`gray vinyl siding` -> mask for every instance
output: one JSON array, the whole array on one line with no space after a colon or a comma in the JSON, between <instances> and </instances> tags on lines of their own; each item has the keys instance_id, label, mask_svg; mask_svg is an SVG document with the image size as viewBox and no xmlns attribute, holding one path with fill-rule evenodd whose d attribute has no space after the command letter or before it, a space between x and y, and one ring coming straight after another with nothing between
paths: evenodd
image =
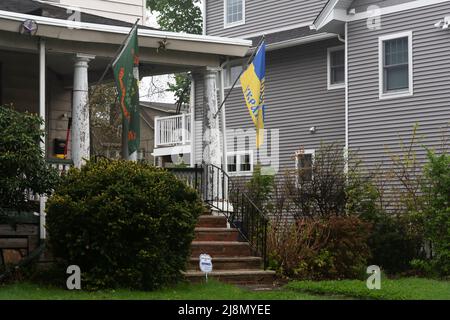
<instances>
[{"instance_id":1,"label":"gray vinyl siding","mask_svg":"<svg viewBox=\"0 0 450 320\"><path fill-rule=\"evenodd\" d=\"M327 0L253 0L245 0L245 24L228 28L224 28L224 0L206 0L206 17L207 15L206 29L208 35L236 37L257 33L273 29L285 28L294 25L312 23L323 7L326 4Z\"/></svg>"},{"instance_id":2,"label":"gray vinyl siding","mask_svg":"<svg viewBox=\"0 0 450 320\"><path fill-rule=\"evenodd\" d=\"M194 98L195 103L194 112L195 125L194 148L195 155L194 162L196 164L202 164L203 140L202 126L203 122L203 96L204 92L203 75L199 74L194 74L195 89Z\"/></svg>"},{"instance_id":3,"label":"gray vinyl siding","mask_svg":"<svg viewBox=\"0 0 450 320\"><path fill-rule=\"evenodd\" d=\"M381 163L388 165L390 158L387 150L392 153L400 153L399 139L406 141L410 139L415 122L419 125L418 133L419 143L439 151L442 146L443 131L449 140L450 107L450 32L436 29L433 25L450 11L450 3L445 3L382 16L382 28L378 30L367 30L365 20L349 22L348 31L349 65L349 147L351 151L356 151L368 169L374 169ZM413 63L413 82L414 96L385 100L379 100L378 37L405 31L412 31ZM415 147L420 162L425 158L425 150L421 147Z\"/></svg>"},{"instance_id":4,"label":"gray vinyl siding","mask_svg":"<svg viewBox=\"0 0 450 320\"><path fill-rule=\"evenodd\" d=\"M343 44L336 40L329 40L305 45L267 52L266 91L266 114L265 129L279 129L279 154L280 172L295 168L294 153L302 147L306 149L317 149L321 142L329 143L336 142L343 146L345 139L345 100L344 89L327 90L327 48ZM230 133L231 129L253 129L254 126L244 101L241 87L234 89L226 103L226 110L228 151L234 151L234 142ZM309 130L311 126L316 126L317 130L316 134L311 134ZM249 147L255 150L255 144L251 143Z\"/></svg>"}]
</instances>

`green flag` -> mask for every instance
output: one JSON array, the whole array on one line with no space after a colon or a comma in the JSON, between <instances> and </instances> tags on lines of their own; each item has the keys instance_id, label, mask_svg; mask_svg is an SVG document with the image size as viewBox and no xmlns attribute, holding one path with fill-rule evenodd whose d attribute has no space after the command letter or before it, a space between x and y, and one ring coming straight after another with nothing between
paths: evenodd
<instances>
[{"instance_id":1,"label":"green flag","mask_svg":"<svg viewBox=\"0 0 450 320\"><path fill-rule=\"evenodd\" d=\"M140 145L140 118L139 95L139 57L138 34L138 27L136 25L131 32L122 50L112 65L116 82L121 110L124 119L123 123L125 132L127 132L128 142L128 150L130 155L138 150Z\"/></svg>"}]
</instances>

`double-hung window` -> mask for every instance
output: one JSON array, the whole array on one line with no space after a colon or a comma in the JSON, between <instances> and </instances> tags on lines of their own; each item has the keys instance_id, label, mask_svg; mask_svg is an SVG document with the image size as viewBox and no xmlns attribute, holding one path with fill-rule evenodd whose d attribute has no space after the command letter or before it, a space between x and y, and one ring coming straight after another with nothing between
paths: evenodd
<instances>
[{"instance_id":1,"label":"double-hung window","mask_svg":"<svg viewBox=\"0 0 450 320\"><path fill-rule=\"evenodd\" d=\"M241 25L245 23L245 0L224 0L224 28L236 26L237 25Z\"/></svg>"},{"instance_id":2,"label":"double-hung window","mask_svg":"<svg viewBox=\"0 0 450 320\"><path fill-rule=\"evenodd\" d=\"M327 56L328 74L328 88L329 90L333 89L342 88L345 86L345 50L344 46L339 46L337 47L328 48Z\"/></svg>"},{"instance_id":3,"label":"double-hung window","mask_svg":"<svg viewBox=\"0 0 450 320\"><path fill-rule=\"evenodd\" d=\"M413 94L412 44L412 33L409 32L379 37L379 81L380 99L401 97L405 96L409 96Z\"/></svg>"},{"instance_id":4,"label":"double-hung window","mask_svg":"<svg viewBox=\"0 0 450 320\"><path fill-rule=\"evenodd\" d=\"M227 165L228 173L233 175L233 174L237 175L242 174L248 174L253 172L253 155L251 150L242 151L230 152L227 153Z\"/></svg>"},{"instance_id":5,"label":"double-hung window","mask_svg":"<svg viewBox=\"0 0 450 320\"><path fill-rule=\"evenodd\" d=\"M298 172L298 178L300 182L300 179L304 181L312 181L313 177L313 168L314 162L315 150L311 149L308 149L303 152L296 154L296 168Z\"/></svg>"}]
</instances>

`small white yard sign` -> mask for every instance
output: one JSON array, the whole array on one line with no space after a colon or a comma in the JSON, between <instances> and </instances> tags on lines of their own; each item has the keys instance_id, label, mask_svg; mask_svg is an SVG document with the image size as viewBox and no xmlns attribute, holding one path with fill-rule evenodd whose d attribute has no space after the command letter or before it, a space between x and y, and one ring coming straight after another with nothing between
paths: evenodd
<instances>
[{"instance_id":1,"label":"small white yard sign","mask_svg":"<svg viewBox=\"0 0 450 320\"><path fill-rule=\"evenodd\" d=\"M206 254L201 254L199 257L199 266L201 271L205 273L206 280L207 282L208 277L208 273L212 272L213 268L212 263L212 259L210 255Z\"/></svg>"}]
</instances>

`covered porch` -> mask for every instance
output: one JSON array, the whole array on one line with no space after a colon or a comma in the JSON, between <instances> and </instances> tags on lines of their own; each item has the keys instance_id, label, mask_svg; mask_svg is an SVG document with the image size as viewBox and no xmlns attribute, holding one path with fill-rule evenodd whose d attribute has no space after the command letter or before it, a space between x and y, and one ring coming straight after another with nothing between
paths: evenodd
<instances>
[{"instance_id":1,"label":"covered porch","mask_svg":"<svg viewBox=\"0 0 450 320\"><path fill-rule=\"evenodd\" d=\"M0 11L0 101L2 105L11 104L16 110L38 114L44 119L45 139L39 143L49 162L63 172L73 165L80 167L91 155L91 135L89 111L89 87L97 82L117 52L131 28L89 23L77 22L5 11ZM140 57L140 77L191 71L196 74L201 74L207 89L200 99L192 97L189 112L169 118L159 118L155 120L155 147L159 148L159 156L169 155L175 152L189 153L193 150L192 143L195 139L196 128L194 119L195 105L201 103L204 109L217 108L217 91L216 74L222 62L229 57L241 57L246 54L251 43L243 40L174 33L148 29L139 29ZM36 195L29 196L40 200L40 237L45 239L45 199ZM21 27L26 20L33 20L38 26L37 32L32 35L20 33ZM104 82L113 81L112 72L108 72ZM72 122L69 141L67 139L70 118ZM68 145L61 160L61 147ZM194 157L190 156L192 166Z\"/></svg>"}]
</instances>

